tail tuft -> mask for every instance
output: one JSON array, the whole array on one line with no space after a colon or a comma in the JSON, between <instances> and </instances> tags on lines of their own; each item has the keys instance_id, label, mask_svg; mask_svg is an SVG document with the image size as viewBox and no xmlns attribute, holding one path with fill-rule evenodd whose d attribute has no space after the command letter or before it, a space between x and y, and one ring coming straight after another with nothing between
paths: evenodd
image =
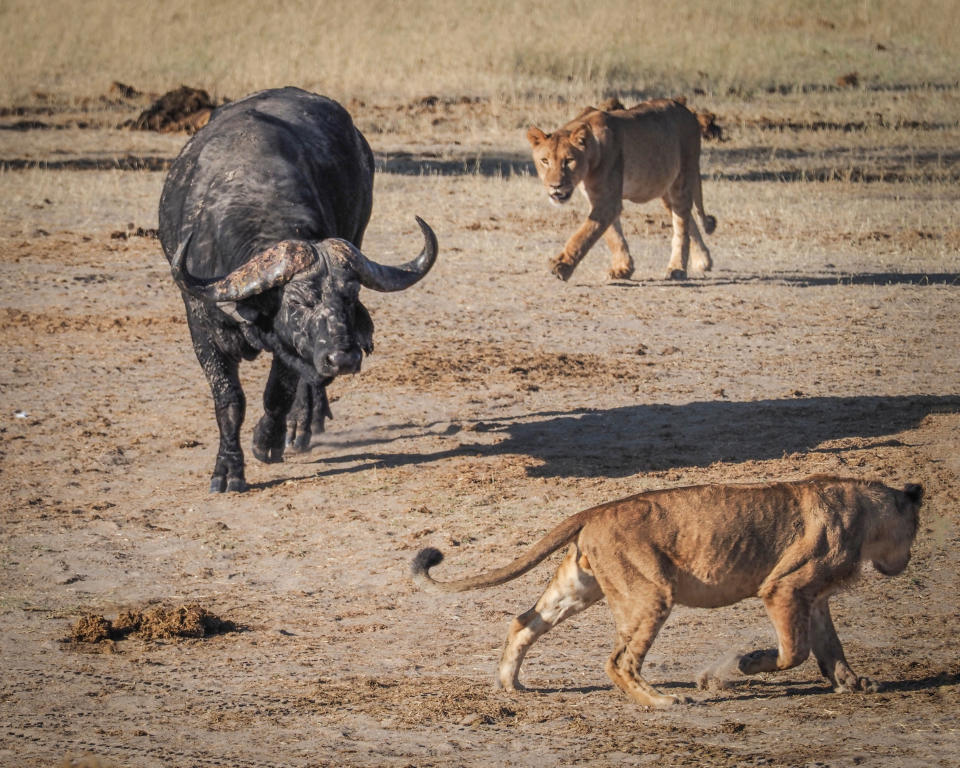
<instances>
[{"instance_id":1,"label":"tail tuft","mask_svg":"<svg viewBox=\"0 0 960 768\"><path fill-rule=\"evenodd\" d=\"M715 217L711 215L705 215L703 218L703 227L705 234L709 235L714 232L717 224L717 221Z\"/></svg>"},{"instance_id":2,"label":"tail tuft","mask_svg":"<svg viewBox=\"0 0 960 768\"><path fill-rule=\"evenodd\" d=\"M411 564L411 572L414 577L426 577L429 569L437 565L443 561L444 557L442 553L437 549L432 547L428 547L421 550L414 558Z\"/></svg>"}]
</instances>

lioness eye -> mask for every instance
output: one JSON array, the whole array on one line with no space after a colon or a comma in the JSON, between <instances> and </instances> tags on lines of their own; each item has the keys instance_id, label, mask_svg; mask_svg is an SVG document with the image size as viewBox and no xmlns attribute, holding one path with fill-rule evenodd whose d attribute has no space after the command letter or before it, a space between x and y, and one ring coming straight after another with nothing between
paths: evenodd
<instances>
[{"instance_id":1,"label":"lioness eye","mask_svg":"<svg viewBox=\"0 0 960 768\"><path fill-rule=\"evenodd\" d=\"M548 157L544 157L539 161L545 166L549 166L550 162Z\"/></svg>"}]
</instances>

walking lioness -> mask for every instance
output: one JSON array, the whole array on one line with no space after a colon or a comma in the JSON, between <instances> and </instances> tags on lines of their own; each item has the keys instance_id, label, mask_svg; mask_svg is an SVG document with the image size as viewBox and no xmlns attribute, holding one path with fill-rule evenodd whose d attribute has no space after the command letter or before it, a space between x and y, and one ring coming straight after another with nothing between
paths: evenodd
<instances>
[{"instance_id":1,"label":"walking lioness","mask_svg":"<svg viewBox=\"0 0 960 768\"><path fill-rule=\"evenodd\" d=\"M533 126L527 132L539 178L547 189L551 201L559 205L568 201L578 183L589 200L591 209L586 220L566 244L561 254L550 261L551 272L566 281L592 246L603 236L613 255L610 278L629 278L635 269L620 223L622 199L640 203L660 197L671 214L673 223L672 255L665 274L668 279L685 279L692 237L695 258L691 268L700 273L712 268L711 256L690 213L695 205L706 235L715 231L716 219L703 213L700 172L701 130L696 116L678 98L647 101L630 109L612 108L608 111L589 107L564 126L550 135Z\"/></svg>"},{"instance_id":2,"label":"walking lioness","mask_svg":"<svg viewBox=\"0 0 960 768\"><path fill-rule=\"evenodd\" d=\"M605 667L612 681L641 705L663 707L682 699L660 693L640 676L644 657L674 604L707 608L725 606L753 596L761 597L778 635L779 649L755 650L739 656L735 666L745 675L796 667L813 651L820 669L838 691L877 690L871 682L851 671L831 620L827 599L857 573L860 562L868 559L880 573L891 577L905 570L917 527L922 487L910 484L900 491L875 482L815 475L804 481L745 485L709 485L648 492L588 509L570 517L509 565L476 577L437 583L427 572L444 558L438 550L427 547L413 559L412 578L424 587L443 592L459 592L498 585L518 577L568 542L571 546L548 587L533 608L512 621L499 666L499 684L508 691L521 688L518 677L523 658L534 641L558 623L606 597L613 613L617 634L615 648Z\"/></svg>"}]
</instances>

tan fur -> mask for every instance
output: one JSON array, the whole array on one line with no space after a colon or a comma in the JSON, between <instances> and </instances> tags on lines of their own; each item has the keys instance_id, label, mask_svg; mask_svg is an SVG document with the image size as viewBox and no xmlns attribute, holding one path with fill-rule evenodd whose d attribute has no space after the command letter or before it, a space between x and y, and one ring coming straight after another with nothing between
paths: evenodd
<instances>
[{"instance_id":1,"label":"tan fur","mask_svg":"<svg viewBox=\"0 0 960 768\"><path fill-rule=\"evenodd\" d=\"M667 269L667 279L685 279L692 240L695 256L691 269L700 273L712 269L711 257L691 213L695 206L706 234L713 232L717 221L703 211L699 163L701 142L700 127L696 117L678 98L648 101L626 110L616 99L605 103L609 111L588 107L552 135L532 126L527 133L537 171L553 202L565 203L579 184L592 206L587 218L566 244L562 253L550 261L551 271L565 281L593 245L602 235L613 255L610 273L611 278L629 278L635 269L620 223L623 199L641 203L660 197L671 214L674 228L671 260Z\"/></svg>"},{"instance_id":2,"label":"tan fur","mask_svg":"<svg viewBox=\"0 0 960 768\"><path fill-rule=\"evenodd\" d=\"M897 491L878 482L819 476L795 482L745 485L708 485L649 492L588 509L567 519L511 564L482 575L450 582L438 582L429 577L429 568L443 560L438 550L423 550L414 561L413 576L419 584L435 591L458 592L502 584L524 573L566 543L571 545L548 587L533 608L512 621L499 666L498 681L506 690L520 689L519 668L530 645L551 628L606 596L616 622L617 640L605 669L614 683L641 705L663 707L681 700L658 692L640 676L644 657L675 604L706 608L726 606L752 596L761 597L778 635L779 649L756 650L737 656L734 667L744 674L776 671L799 665L812 650L820 669L838 691L876 690L875 684L851 671L831 620L828 598L857 574L861 561L871 561L880 573L893 576L906 568L917 526L922 489L914 484ZM711 672L700 679L701 688L711 684Z\"/></svg>"}]
</instances>

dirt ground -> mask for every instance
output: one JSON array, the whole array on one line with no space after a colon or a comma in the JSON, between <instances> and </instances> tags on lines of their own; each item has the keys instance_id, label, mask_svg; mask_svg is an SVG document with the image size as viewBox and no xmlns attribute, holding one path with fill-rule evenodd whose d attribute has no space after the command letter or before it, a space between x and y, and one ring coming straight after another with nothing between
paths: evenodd
<instances>
[{"instance_id":1,"label":"dirt ground","mask_svg":"<svg viewBox=\"0 0 960 768\"><path fill-rule=\"evenodd\" d=\"M225 766L952 766L960 764L960 599L958 593L960 434L960 196L954 183L925 182L925 170L955 183L957 157L912 152L899 140L876 152L854 152L858 183L804 173L802 151L790 158L794 174L770 175L774 155L747 140L705 148L703 195L720 226L710 241L717 269L704 279L665 283L669 220L657 205L627 207L623 222L639 269L634 281L607 281L608 252L599 245L566 285L545 270L585 209L550 209L517 144L482 159L413 147L378 156L381 171L365 251L393 264L411 257L421 246L413 215L422 214L437 230L442 254L427 280L401 295L363 295L376 325L376 349L361 373L332 385L334 420L309 453L264 466L248 450L268 360L245 366L248 494L207 494L217 441L210 393L192 353L180 302L152 231L164 166L186 138L117 131L97 123L1 130L0 297L0 547L0 765ZM529 693L495 692L494 671L509 620L532 604L552 572L549 562L506 587L465 595L435 596L415 590L407 576L409 561L422 545L438 546L448 558L435 574L446 579L505 562L564 517L594 503L657 487L803 477L819 471L925 485L927 498L911 566L893 580L866 569L857 586L832 601L850 665L884 684L876 695L833 694L811 660L786 673L739 680L728 690L703 694L693 687L698 670L727 653L776 643L759 600L711 611L677 608L648 656L647 677L664 691L690 694L697 703L665 711L643 711L614 688L603 672L614 628L603 603L554 630L534 646L522 671ZM201 637L131 632L95 643L69 640L78 619L193 605L228 623ZM7 111L5 127L23 118Z\"/></svg>"}]
</instances>

